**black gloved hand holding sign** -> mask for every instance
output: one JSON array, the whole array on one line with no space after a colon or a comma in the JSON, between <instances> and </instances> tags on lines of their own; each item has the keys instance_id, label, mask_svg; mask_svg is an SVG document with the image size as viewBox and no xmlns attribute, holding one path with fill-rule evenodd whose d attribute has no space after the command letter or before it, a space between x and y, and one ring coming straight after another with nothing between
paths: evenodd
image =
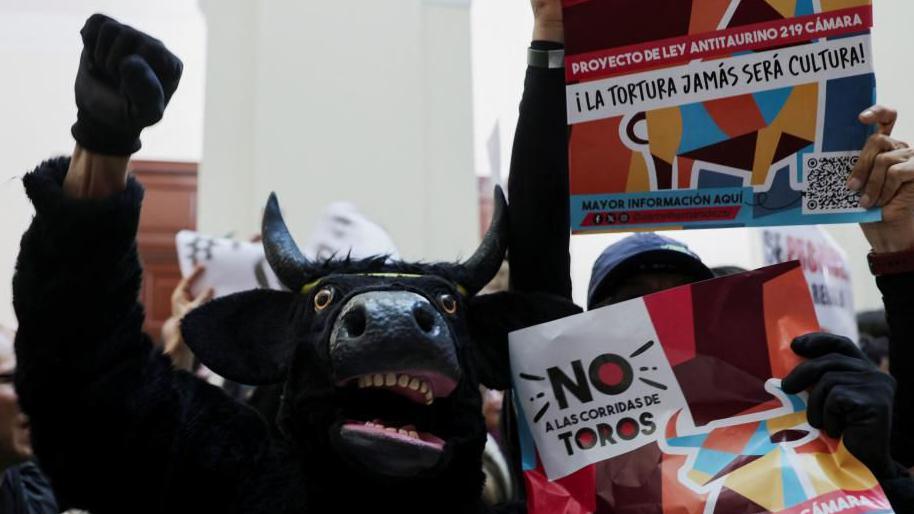
<instances>
[{"instance_id":1,"label":"black gloved hand holding sign","mask_svg":"<svg viewBox=\"0 0 914 514\"><path fill-rule=\"evenodd\" d=\"M137 151L141 145L139 136L142 129L159 121L162 117L166 106L177 88L183 69L183 63L158 40L101 14L95 14L89 18L81 31L84 46L75 85L78 120L72 127L72 134L80 146L92 152L109 155L128 155Z\"/></svg>"},{"instance_id":2,"label":"black gloved hand holding sign","mask_svg":"<svg viewBox=\"0 0 914 514\"><path fill-rule=\"evenodd\" d=\"M881 481L898 477L900 472L890 455L889 445L895 383L892 377L880 371L849 339L831 334L818 333L799 337L793 341L792 348L798 355L810 359L797 366L782 382L782 389L790 395L809 389L808 418L809 424L834 438L843 437L844 444L849 451L871 470L877 479Z\"/></svg>"}]
</instances>

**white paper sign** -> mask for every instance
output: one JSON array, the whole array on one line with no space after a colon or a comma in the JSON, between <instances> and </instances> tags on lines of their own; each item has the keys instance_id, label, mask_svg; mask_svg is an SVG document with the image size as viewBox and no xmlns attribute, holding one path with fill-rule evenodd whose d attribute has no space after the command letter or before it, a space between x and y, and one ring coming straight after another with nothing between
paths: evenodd
<instances>
[{"instance_id":1,"label":"white paper sign","mask_svg":"<svg viewBox=\"0 0 914 514\"><path fill-rule=\"evenodd\" d=\"M183 230L176 235L176 243L181 274L185 277L191 273L196 265L203 265L206 269L190 290L194 296L209 287L214 288L214 294L216 298L239 292L259 288L282 289L281 284L266 261L261 243L243 242L225 238L216 238L198 232Z\"/></svg>"},{"instance_id":2,"label":"white paper sign","mask_svg":"<svg viewBox=\"0 0 914 514\"><path fill-rule=\"evenodd\" d=\"M847 337L856 342L859 336L856 319L850 270L846 254L827 232L816 226L768 227L761 231L764 265L770 265L795 260L800 260L815 306L816 313L823 330Z\"/></svg>"},{"instance_id":3,"label":"white paper sign","mask_svg":"<svg viewBox=\"0 0 914 514\"><path fill-rule=\"evenodd\" d=\"M211 236L197 232L185 230L175 235L181 275L187 277L199 263L205 266L205 271L193 286L192 293L196 295L208 287L214 287L215 298L257 288L283 289L282 285L266 261L262 243L245 242ZM385 230L362 214L355 205L345 202L336 202L328 205L317 222L310 236L300 248L304 256L313 261L324 261L329 259L349 257L355 259L386 255L393 259L400 257L397 248Z\"/></svg>"},{"instance_id":4,"label":"white paper sign","mask_svg":"<svg viewBox=\"0 0 914 514\"><path fill-rule=\"evenodd\" d=\"M554 480L568 475L588 465L632 451L655 441L662 435L661 420L681 409L688 413L687 404L658 338L643 300L641 298L511 333L509 339L512 377L519 404L531 431L548 478Z\"/></svg>"}]
</instances>

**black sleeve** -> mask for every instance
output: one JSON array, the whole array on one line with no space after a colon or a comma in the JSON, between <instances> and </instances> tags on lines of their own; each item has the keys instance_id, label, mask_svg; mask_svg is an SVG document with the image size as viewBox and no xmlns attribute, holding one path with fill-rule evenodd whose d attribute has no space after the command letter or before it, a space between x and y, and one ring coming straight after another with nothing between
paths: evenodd
<instances>
[{"instance_id":1,"label":"black sleeve","mask_svg":"<svg viewBox=\"0 0 914 514\"><path fill-rule=\"evenodd\" d=\"M896 379L897 386L893 419L892 450L893 458L908 468L914 467L914 272L877 277L877 283L882 293L890 334L889 358L891 375Z\"/></svg>"},{"instance_id":2,"label":"black sleeve","mask_svg":"<svg viewBox=\"0 0 914 514\"><path fill-rule=\"evenodd\" d=\"M156 350L141 329L145 313L137 300L141 277L135 240L143 191L132 178L123 192L102 200L73 199L62 194L61 185L70 161L65 158L45 162L24 178L25 189L37 212L22 240L13 286L15 311L18 317L16 387L23 410L30 418L33 447L62 505L90 510L94 514L129 512L229 512L236 493L268 445L269 435L260 417L203 382L172 368L169 360Z\"/></svg>"},{"instance_id":3,"label":"black sleeve","mask_svg":"<svg viewBox=\"0 0 914 514\"><path fill-rule=\"evenodd\" d=\"M880 481L880 484L891 504L894 511L899 514L908 513L914 513L914 482L906 469L899 465L899 476L893 479Z\"/></svg>"},{"instance_id":4,"label":"black sleeve","mask_svg":"<svg viewBox=\"0 0 914 514\"><path fill-rule=\"evenodd\" d=\"M7 514L56 514L62 511L57 506L56 500L49 484L37 466L32 462L26 462L17 466L8 468L0 477L0 512Z\"/></svg>"},{"instance_id":5,"label":"black sleeve","mask_svg":"<svg viewBox=\"0 0 914 514\"><path fill-rule=\"evenodd\" d=\"M513 147L508 188L510 225L509 259L511 288L518 291L538 291L571 298L569 242L569 189L564 70L528 67ZM534 42L533 47L539 49L553 49L562 48L558 43Z\"/></svg>"}]
</instances>

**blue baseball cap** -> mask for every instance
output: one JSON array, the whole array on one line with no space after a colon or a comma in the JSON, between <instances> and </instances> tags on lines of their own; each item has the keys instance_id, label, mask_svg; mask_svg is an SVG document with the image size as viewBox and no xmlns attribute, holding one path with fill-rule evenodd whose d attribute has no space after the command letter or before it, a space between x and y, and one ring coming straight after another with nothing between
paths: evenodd
<instances>
[{"instance_id":1,"label":"blue baseball cap","mask_svg":"<svg viewBox=\"0 0 914 514\"><path fill-rule=\"evenodd\" d=\"M594 263L588 291L588 308L592 307L611 288L622 279L639 272L675 272L695 276L697 281L713 278L714 274L701 260L699 256L693 252L684 244L676 240L653 233L635 233L607 247Z\"/></svg>"}]
</instances>

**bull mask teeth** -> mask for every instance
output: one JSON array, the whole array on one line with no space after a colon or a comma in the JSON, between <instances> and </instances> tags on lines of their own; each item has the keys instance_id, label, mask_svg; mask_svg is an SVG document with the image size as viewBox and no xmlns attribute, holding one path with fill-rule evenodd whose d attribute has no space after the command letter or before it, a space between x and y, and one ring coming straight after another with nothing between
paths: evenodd
<instances>
[{"instance_id":1,"label":"bull mask teeth","mask_svg":"<svg viewBox=\"0 0 914 514\"><path fill-rule=\"evenodd\" d=\"M425 380L405 374L398 374L391 372L385 373L378 373L360 376L358 379L358 388L381 387L398 387L410 389L424 395L427 405L433 404L434 398L434 394L429 384Z\"/></svg>"},{"instance_id":2,"label":"bull mask teeth","mask_svg":"<svg viewBox=\"0 0 914 514\"><path fill-rule=\"evenodd\" d=\"M367 421L363 424L367 427L373 428L384 432L395 433L413 438L421 441L422 439L418 432L418 431L412 429L413 425L409 425L399 428L386 426L381 423L377 423L372 421Z\"/></svg>"}]
</instances>

